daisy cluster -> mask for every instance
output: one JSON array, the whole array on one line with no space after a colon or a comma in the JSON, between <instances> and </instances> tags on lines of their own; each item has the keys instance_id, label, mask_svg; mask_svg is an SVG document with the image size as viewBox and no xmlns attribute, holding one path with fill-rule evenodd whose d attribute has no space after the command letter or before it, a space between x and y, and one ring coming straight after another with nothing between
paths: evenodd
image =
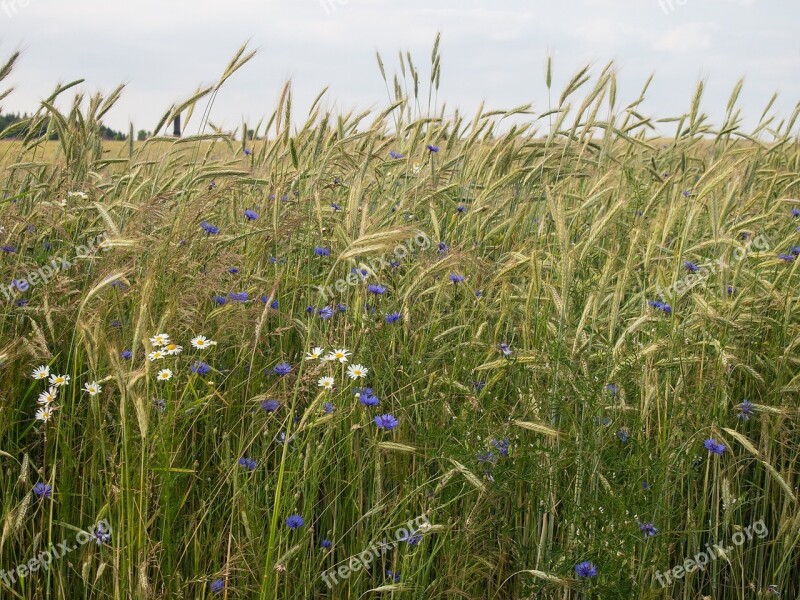
<instances>
[{"instance_id":1,"label":"daisy cluster","mask_svg":"<svg viewBox=\"0 0 800 600\"><path fill-rule=\"evenodd\" d=\"M147 359L151 362L155 362L163 360L169 357L177 356L181 354L183 350L183 346L176 344L167 333L160 333L150 338L150 344L155 348L147 355ZM190 344L197 350L204 350L217 345L217 342L209 339L202 335L198 335L190 340ZM211 367L202 361L197 361L191 366L191 371L198 374L203 375L211 371ZM157 372L156 379L159 381L167 381L173 378L174 373L172 369L168 368L162 368Z\"/></svg>"},{"instance_id":2,"label":"daisy cluster","mask_svg":"<svg viewBox=\"0 0 800 600\"><path fill-rule=\"evenodd\" d=\"M71 377L68 375L51 373L49 365L40 365L33 370L31 376L35 380L46 380L49 387L38 395L37 402L39 406L35 415L36 419L45 423L52 419L58 407L56 403L58 399L59 390L69 385ZM84 383L83 390L91 396L96 396L101 392L101 386L95 381Z\"/></svg>"}]
</instances>

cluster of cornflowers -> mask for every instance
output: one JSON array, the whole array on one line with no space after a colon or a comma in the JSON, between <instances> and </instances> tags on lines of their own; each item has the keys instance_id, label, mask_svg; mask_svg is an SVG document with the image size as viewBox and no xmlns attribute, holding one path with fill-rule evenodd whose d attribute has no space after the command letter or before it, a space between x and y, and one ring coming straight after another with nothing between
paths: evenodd
<instances>
[{"instance_id":1,"label":"cluster of cornflowers","mask_svg":"<svg viewBox=\"0 0 800 600\"><path fill-rule=\"evenodd\" d=\"M175 343L170 339L170 335L165 333L160 333L150 338L150 343L155 349L147 355L149 361L153 362L164 359L168 356L177 356L183 351L183 347ZM199 335L191 339L190 343L195 349L204 350L216 345L217 342L209 339L202 335ZM191 372L204 375L211 371L211 367L202 361L196 361L191 367ZM174 374L172 370L168 368L159 370L156 377L158 381L167 381L171 379Z\"/></svg>"},{"instance_id":2,"label":"cluster of cornflowers","mask_svg":"<svg viewBox=\"0 0 800 600\"><path fill-rule=\"evenodd\" d=\"M314 347L305 357L306 361L318 360L324 363L338 362L343 365L349 362L351 352L345 348L336 349L326 354L323 347ZM379 405L379 398L370 387L356 389L354 393L356 399L364 406L373 407ZM378 429L391 430L395 429L399 423L395 416L389 413L375 416L373 420ZM369 372L368 368L361 364L350 364L346 370L346 376L353 381L364 379ZM318 381L318 386L327 391L333 390L336 382L333 376L321 376ZM332 413L333 407L330 403L326 403L325 412Z\"/></svg>"},{"instance_id":3,"label":"cluster of cornflowers","mask_svg":"<svg viewBox=\"0 0 800 600\"><path fill-rule=\"evenodd\" d=\"M51 420L55 412L58 408L56 404L60 388L68 386L71 379L69 375L59 374L51 374L49 365L41 365L34 369L31 375L34 380L47 380L49 385L48 389L40 393L36 401L40 406L35 415L36 419L45 423ZM83 385L83 390L91 396L95 396L99 394L101 390L101 386L96 382L88 382Z\"/></svg>"}]
</instances>

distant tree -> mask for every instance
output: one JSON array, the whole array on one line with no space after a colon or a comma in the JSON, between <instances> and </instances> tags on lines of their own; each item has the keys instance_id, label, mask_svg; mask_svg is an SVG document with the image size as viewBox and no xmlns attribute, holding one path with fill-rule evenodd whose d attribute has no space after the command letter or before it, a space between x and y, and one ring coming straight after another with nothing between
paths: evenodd
<instances>
[{"instance_id":1,"label":"distant tree","mask_svg":"<svg viewBox=\"0 0 800 600\"><path fill-rule=\"evenodd\" d=\"M139 130L137 134L137 140L140 141L144 141L149 137L149 133L147 131L143 130Z\"/></svg>"}]
</instances>

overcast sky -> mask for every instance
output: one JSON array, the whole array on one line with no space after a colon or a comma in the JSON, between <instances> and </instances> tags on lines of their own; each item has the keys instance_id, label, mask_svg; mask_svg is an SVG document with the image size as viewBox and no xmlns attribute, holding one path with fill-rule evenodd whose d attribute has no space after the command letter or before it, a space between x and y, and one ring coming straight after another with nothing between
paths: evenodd
<instances>
[{"instance_id":1,"label":"overcast sky","mask_svg":"<svg viewBox=\"0 0 800 600\"><path fill-rule=\"evenodd\" d=\"M800 99L800 3L796 0L533 0L217 0L0 0L0 59L19 48L23 54L11 79L16 91L2 104L5 111L33 111L58 82L85 78L85 91L110 90L120 83L128 84L122 99L105 119L108 125L125 131L131 121L137 129L152 129L170 104L187 97L202 83L214 83L237 48L247 39L259 52L255 59L226 84L213 108L212 121L233 130L245 119L250 125L272 112L284 80L293 79L296 110L306 111L319 90L329 84L328 105L336 110L381 108L388 100L376 63L375 50L381 51L389 74L397 70L397 52L409 50L426 78L436 31L442 31L442 72L439 99L471 113L484 98L490 108L509 108L531 102L538 113L548 108L543 68L548 52L554 57L554 84L559 91L579 67L592 62L595 74L611 58L618 66L620 100L633 101L650 73L656 73L642 112L659 118L684 113L699 79L708 80L703 109L719 119L737 79L746 76L740 103L749 125L755 123L775 90L781 94L774 110L787 117Z\"/></svg>"}]
</instances>

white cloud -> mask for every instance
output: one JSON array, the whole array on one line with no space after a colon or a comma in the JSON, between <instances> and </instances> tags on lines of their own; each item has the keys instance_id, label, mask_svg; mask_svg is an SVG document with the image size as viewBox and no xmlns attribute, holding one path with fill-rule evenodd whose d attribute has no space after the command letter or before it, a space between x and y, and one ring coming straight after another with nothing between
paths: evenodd
<instances>
[{"instance_id":1,"label":"white cloud","mask_svg":"<svg viewBox=\"0 0 800 600\"><path fill-rule=\"evenodd\" d=\"M658 36L653 43L653 47L656 51L682 54L703 51L709 49L712 45L712 35L719 27L713 23L690 22L680 25Z\"/></svg>"}]
</instances>

